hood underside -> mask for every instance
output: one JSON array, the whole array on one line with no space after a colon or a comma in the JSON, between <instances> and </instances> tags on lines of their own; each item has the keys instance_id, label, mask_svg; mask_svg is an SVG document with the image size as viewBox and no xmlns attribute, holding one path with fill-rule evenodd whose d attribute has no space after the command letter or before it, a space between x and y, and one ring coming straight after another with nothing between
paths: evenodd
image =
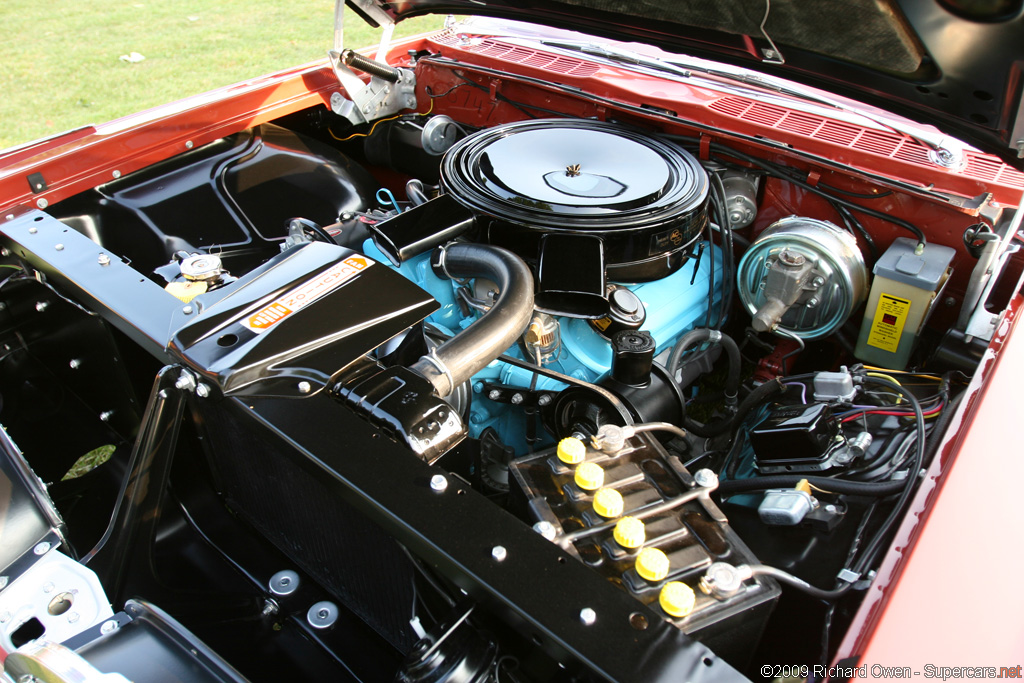
<instances>
[{"instance_id":1,"label":"hood underside","mask_svg":"<svg viewBox=\"0 0 1024 683\"><path fill-rule=\"evenodd\" d=\"M399 3L348 0L353 9L375 23L430 13L495 16L549 25L620 40L648 43L669 51L710 58L765 72L857 99L938 128L1004 160L1021 170L1024 163L1018 156L1024 136L1020 68L1024 60L1024 0L849 0L811 3L804 0L654 0L626 3L609 0L546 0L542 2L451 0L409 0Z\"/></svg>"}]
</instances>

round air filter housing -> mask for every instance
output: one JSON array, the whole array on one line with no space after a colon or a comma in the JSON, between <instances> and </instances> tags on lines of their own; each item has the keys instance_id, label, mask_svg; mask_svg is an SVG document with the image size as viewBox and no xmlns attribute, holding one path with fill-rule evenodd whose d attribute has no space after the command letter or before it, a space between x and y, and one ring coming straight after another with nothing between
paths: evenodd
<instances>
[{"instance_id":1,"label":"round air filter housing","mask_svg":"<svg viewBox=\"0 0 1024 683\"><path fill-rule=\"evenodd\" d=\"M698 239L707 222L708 176L694 157L682 149L615 124L586 120L553 119L518 122L487 129L463 139L448 152L442 161L442 183L447 193L476 213L482 241L508 248L532 263L541 260L543 238L554 235L599 238L608 279L637 283L662 278L682 266L690 246Z\"/></svg>"}]
</instances>

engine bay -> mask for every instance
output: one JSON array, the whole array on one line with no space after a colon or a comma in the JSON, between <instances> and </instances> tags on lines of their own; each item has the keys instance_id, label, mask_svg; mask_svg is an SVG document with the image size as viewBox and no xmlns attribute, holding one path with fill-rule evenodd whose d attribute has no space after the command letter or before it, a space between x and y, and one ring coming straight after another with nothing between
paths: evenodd
<instances>
[{"instance_id":1,"label":"engine bay","mask_svg":"<svg viewBox=\"0 0 1024 683\"><path fill-rule=\"evenodd\" d=\"M415 76L416 111L356 125L323 106L254 126L5 222L0 419L64 517L64 552L96 572L115 610L137 597L158 603L248 679L428 681L666 680L754 676L762 664L830 664L867 596L943 440L1021 276L1011 208L1024 176L1007 172L976 197L967 181L927 167L916 149L876 168L858 167L776 140L652 104L629 105L504 71L497 51L446 33L411 51L401 67ZM79 455L111 443L110 460L82 476L62 480ZM2 623L0 645L9 653L27 642L29 613Z\"/></svg>"}]
</instances>

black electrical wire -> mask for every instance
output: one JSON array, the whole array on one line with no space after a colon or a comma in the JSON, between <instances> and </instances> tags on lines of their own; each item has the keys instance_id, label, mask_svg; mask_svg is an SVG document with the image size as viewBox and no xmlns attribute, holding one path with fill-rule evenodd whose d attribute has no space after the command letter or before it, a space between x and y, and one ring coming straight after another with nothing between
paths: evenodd
<instances>
[{"instance_id":1,"label":"black electrical wire","mask_svg":"<svg viewBox=\"0 0 1024 683\"><path fill-rule=\"evenodd\" d=\"M909 222L870 208L862 206L842 197L833 196L824 190L795 177L791 173L771 162L738 151L716 142L710 142L710 150L715 153L741 160L754 165L781 179L785 180L846 208L896 225L912 233L920 244L926 244L926 237L921 229ZM667 134L661 134L664 138L686 144L699 145L701 141L696 138Z\"/></svg>"},{"instance_id":2,"label":"black electrical wire","mask_svg":"<svg viewBox=\"0 0 1024 683\"><path fill-rule=\"evenodd\" d=\"M854 480L870 480L874 478L873 471L879 467L879 463L887 463L895 454L895 450L902 443L902 439L914 426L902 426L893 430L886 436L884 441L877 447L874 455L870 456L866 455L861 461L859 467L848 470L844 476Z\"/></svg>"},{"instance_id":3,"label":"black electrical wire","mask_svg":"<svg viewBox=\"0 0 1024 683\"><path fill-rule=\"evenodd\" d=\"M867 247L871 258L871 266L877 260L879 255L877 246L872 236L848 209L841 205L833 202L829 202L833 207L851 232L859 234Z\"/></svg>"},{"instance_id":4,"label":"black electrical wire","mask_svg":"<svg viewBox=\"0 0 1024 683\"><path fill-rule=\"evenodd\" d=\"M865 384L874 384L885 387L903 396L912 406L916 420L916 429L917 439L914 445L914 452L907 469L907 478L902 482L903 488L897 501L861 557L851 569L858 574L863 574L873 562L876 555L881 549L886 538L909 500L920 469L924 463L926 441L925 422L921 405L911 391L895 383L881 378L868 376L863 379Z\"/></svg>"},{"instance_id":5,"label":"black electrical wire","mask_svg":"<svg viewBox=\"0 0 1024 683\"><path fill-rule=\"evenodd\" d=\"M828 601L834 600L845 594L852 585L844 582L837 588L833 590L826 590L818 588L795 576L777 568L764 565L749 565L754 576L771 576L780 582L796 588L813 597Z\"/></svg>"},{"instance_id":6,"label":"black electrical wire","mask_svg":"<svg viewBox=\"0 0 1024 683\"><path fill-rule=\"evenodd\" d=\"M712 304L714 300L715 282L715 260L713 246L714 245L711 225L709 221L706 225L708 244L709 271L708 284L708 305L705 314L705 323L704 327L708 328L717 329L717 326L712 326Z\"/></svg>"},{"instance_id":7,"label":"black electrical wire","mask_svg":"<svg viewBox=\"0 0 1024 683\"><path fill-rule=\"evenodd\" d=\"M719 220L718 224L721 237L723 254L723 281L722 314L719 321L719 329L727 324L730 303L732 299L736 272L734 246L732 238L732 228L728 210L724 184L718 173L710 173L710 178L717 197Z\"/></svg>"},{"instance_id":8,"label":"black electrical wire","mask_svg":"<svg viewBox=\"0 0 1024 683\"><path fill-rule=\"evenodd\" d=\"M887 190L876 194L860 193L848 190L847 190L823 183L819 182L817 186L829 189L827 190L855 198L874 199L882 198L893 195L893 191Z\"/></svg>"},{"instance_id":9,"label":"black electrical wire","mask_svg":"<svg viewBox=\"0 0 1024 683\"><path fill-rule=\"evenodd\" d=\"M781 488L792 488L805 479L814 488L831 493L875 497L887 497L897 494L907 488L906 480L878 482L852 481L835 477L815 476L808 476L801 474L780 474L761 476L735 480L729 479L720 482L717 492L724 496L740 493Z\"/></svg>"},{"instance_id":10,"label":"black electrical wire","mask_svg":"<svg viewBox=\"0 0 1024 683\"><path fill-rule=\"evenodd\" d=\"M771 397L785 393L789 388L778 377L759 386L743 399L731 420L725 421L719 425L709 425L709 431L714 431L714 437L731 429L730 440L732 444L719 470L725 469L734 473L738 463L738 458L735 453L738 449L738 433L750 412ZM731 460L737 464L731 464Z\"/></svg>"}]
</instances>

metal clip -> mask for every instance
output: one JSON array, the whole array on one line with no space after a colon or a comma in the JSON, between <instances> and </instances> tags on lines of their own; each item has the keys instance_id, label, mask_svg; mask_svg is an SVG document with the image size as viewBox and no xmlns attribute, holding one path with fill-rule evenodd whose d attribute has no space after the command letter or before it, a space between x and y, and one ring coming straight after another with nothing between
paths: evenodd
<instances>
[{"instance_id":1,"label":"metal clip","mask_svg":"<svg viewBox=\"0 0 1024 683\"><path fill-rule=\"evenodd\" d=\"M759 27L762 35L769 44L771 48L762 48L762 53L763 57L762 62L768 64L784 64L785 60L783 55L765 29L766 23L769 17L771 0L765 0L766 9L762 20Z\"/></svg>"}]
</instances>

